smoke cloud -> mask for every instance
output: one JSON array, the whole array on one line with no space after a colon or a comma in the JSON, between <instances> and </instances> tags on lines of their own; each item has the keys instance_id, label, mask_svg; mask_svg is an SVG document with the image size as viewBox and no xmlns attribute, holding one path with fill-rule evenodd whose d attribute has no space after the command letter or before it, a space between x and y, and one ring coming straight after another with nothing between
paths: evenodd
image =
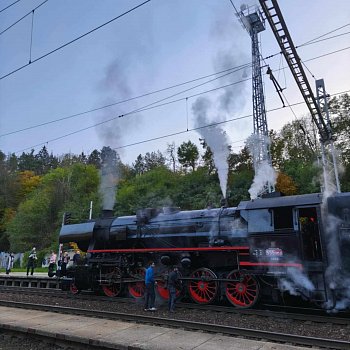
<instances>
[{"instance_id":1,"label":"smoke cloud","mask_svg":"<svg viewBox=\"0 0 350 350\"><path fill-rule=\"evenodd\" d=\"M277 178L277 173L269 162L268 159L268 152L267 152L270 142L269 138L264 136L255 135L253 134L247 139L246 144L249 150L253 157L254 161L255 175L251 186L248 192L249 192L251 199L255 199L262 193L267 189L271 189L271 193L274 190ZM262 159L260 162L256 160Z\"/></svg>"},{"instance_id":2,"label":"smoke cloud","mask_svg":"<svg viewBox=\"0 0 350 350\"><path fill-rule=\"evenodd\" d=\"M125 104L114 104L118 101L126 100L132 96L133 92L128 83L128 65L127 63L116 60L106 67L105 73L98 86L98 90L104 97L99 105L107 105L111 104L111 107L104 109L98 117L97 122L103 122L112 119L106 123L102 124L96 128L96 132L105 145L111 148L117 148L123 145L126 135L126 131L131 129L136 130L140 122L140 114L137 115L137 123L135 116L131 115L124 116L124 114L137 108L136 104L132 101ZM119 175L118 163L112 154L102 159L100 190L103 201L103 208L112 210L115 202L115 194Z\"/></svg>"},{"instance_id":3,"label":"smoke cloud","mask_svg":"<svg viewBox=\"0 0 350 350\"><path fill-rule=\"evenodd\" d=\"M347 257L342 256L341 250L339 244L339 228L343 222L341 219L330 214L327 209L327 198L324 198L323 205L323 214L324 220L323 224L325 233L328 264L325 275L327 286L332 290L337 290L337 302L335 306L335 310L341 310L350 306L350 275L344 271L342 265L343 259ZM324 306L328 308L332 306L332 300L329 300L328 304Z\"/></svg>"},{"instance_id":4,"label":"smoke cloud","mask_svg":"<svg viewBox=\"0 0 350 350\"><path fill-rule=\"evenodd\" d=\"M118 171L115 165L109 162L102 164L102 168L100 172L101 181L100 184L100 192L102 196L103 204L103 209L112 210L114 206L115 202L115 194L118 178Z\"/></svg>"},{"instance_id":5,"label":"smoke cloud","mask_svg":"<svg viewBox=\"0 0 350 350\"><path fill-rule=\"evenodd\" d=\"M225 131L217 126L213 126L207 128L199 129L199 132L205 140L212 151L213 152L214 162L217 169L220 183L221 190L224 198L226 198L227 186L228 164L227 160L229 155L229 139ZM195 126L198 127L210 124L208 119L207 112L210 106L210 102L207 98L201 97L194 102L192 106L192 111L195 117Z\"/></svg>"},{"instance_id":6,"label":"smoke cloud","mask_svg":"<svg viewBox=\"0 0 350 350\"><path fill-rule=\"evenodd\" d=\"M242 109L245 103L245 83L242 82L231 86L223 90L212 100L202 97L197 98L192 106L192 110L195 120L195 127L199 128L209 124L213 124L222 122L226 120L226 116L230 116ZM239 35L241 32L238 23L234 21L225 13L226 17L216 22L212 29L212 36L218 42L221 47L213 60L213 66L216 71L223 71L239 66L248 61L248 57L246 53L242 51L242 47L240 40L246 41L248 37ZM230 139L224 129L221 126L215 125L214 126L200 129L198 131L213 153L213 160L218 173L222 194L226 199L227 189L228 167L228 157L230 153ZM241 80L243 75L246 76L248 68L246 66L242 66L231 74L224 76L217 80L217 84L221 86L227 84ZM235 38L231 35L235 32ZM226 24L229 23L229 28Z\"/></svg>"},{"instance_id":7,"label":"smoke cloud","mask_svg":"<svg viewBox=\"0 0 350 350\"><path fill-rule=\"evenodd\" d=\"M299 295L305 293L305 291L311 292L315 290L315 286L313 284L305 274L300 270L296 268L288 267L286 273L288 278L279 279L278 284L280 290L286 290L292 295Z\"/></svg>"}]
</instances>

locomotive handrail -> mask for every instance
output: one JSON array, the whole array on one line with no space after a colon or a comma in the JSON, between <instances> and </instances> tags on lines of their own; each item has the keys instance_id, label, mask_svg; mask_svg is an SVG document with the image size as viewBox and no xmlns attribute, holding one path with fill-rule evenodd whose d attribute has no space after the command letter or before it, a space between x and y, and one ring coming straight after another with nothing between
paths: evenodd
<instances>
[{"instance_id":1,"label":"locomotive handrail","mask_svg":"<svg viewBox=\"0 0 350 350\"><path fill-rule=\"evenodd\" d=\"M175 248L145 248L123 249L105 249L89 250L86 252L91 253L134 253L155 252L159 252L182 251L226 251L230 250L234 251L239 250L249 250L249 246L227 246L215 247L211 247L207 246L209 247L195 247L187 248L183 247Z\"/></svg>"}]
</instances>

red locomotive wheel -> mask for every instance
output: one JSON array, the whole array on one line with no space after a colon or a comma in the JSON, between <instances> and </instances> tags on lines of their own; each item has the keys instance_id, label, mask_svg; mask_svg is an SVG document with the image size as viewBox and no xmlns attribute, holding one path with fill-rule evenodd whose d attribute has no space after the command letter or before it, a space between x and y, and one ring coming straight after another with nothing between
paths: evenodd
<instances>
[{"instance_id":1,"label":"red locomotive wheel","mask_svg":"<svg viewBox=\"0 0 350 350\"><path fill-rule=\"evenodd\" d=\"M166 287L166 281L160 280L162 281L157 281L157 291L161 298L168 300L169 298L169 293L168 289L164 288ZM176 296L178 299L181 294L182 288L176 288ZM179 275L181 278L180 272Z\"/></svg>"},{"instance_id":2,"label":"red locomotive wheel","mask_svg":"<svg viewBox=\"0 0 350 350\"><path fill-rule=\"evenodd\" d=\"M103 284L101 286L103 291L106 296L111 297L115 297L120 294L121 288L121 270L117 267L106 267L103 272L103 276L104 280Z\"/></svg>"},{"instance_id":3,"label":"red locomotive wheel","mask_svg":"<svg viewBox=\"0 0 350 350\"><path fill-rule=\"evenodd\" d=\"M76 286L74 282L73 281L70 285L70 290L71 294L77 295L76 294L80 293L80 291Z\"/></svg>"},{"instance_id":4,"label":"red locomotive wheel","mask_svg":"<svg viewBox=\"0 0 350 350\"><path fill-rule=\"evenodd\" d=\"M218 282L212 280L217 278L214 272L209 269L205 268L200 268L192 273L190 277L196 280L190 280L188 286L188 290L191 297L196 303L201 304L208 304L212 302L215 298L217 294L218 290Z\"/></svg>"},{"instance_id":5,"label":"red locomotive wheel","mask_svg":"<svg viewBox=\"0 0 350 350\"><path fill-rule=\"evenodd\" d=\"M128 284L128 288L130 295L134 297L135 298L141 298L144 296L145 290L145 285L144 281L145 273L145 269L143 268L139 268L134 270L134 272L132 276L136 279L142 279L142 281L134 282L132 282Z\"/></svg>"},{"instance_id":6,"label":"red locomotive wheel","mask_svg":"<svg viewBox=\"0 0 350 350\"><path fill-rule=\"evenodd\" d=\"M166 282L164 281L157 281L157 291L161 298L168 300L169 298L169 293L168 289L164 288L166 287Z\"/></svg>"},{"instance_id":7,"label":"red locomotive wheel","mask_svg":"<svg viewBox=\"0 0 350 350\"><path fill-rule=\"evenodd\" d=\"M235 270L231 271L227 277L227 279L231 279L235 281L226 283L225 292L227 298L235 307L240 308L248 308L254 306L258 299L259 295L259 286L257 281L255 277L251 275L242 275L239 271Z\"/></svg>"},{"instance_id":8,"label":"red locomotive wheel","mask_svg":"<svg viewBox=\"0 0 350 350\"><path fill-rule=\"evenodd\" d=\"M122 285L118 284L113 284L111 285L102 285L102 289L105 295L109 297L115 297L119 294L121 289L120 286Z\"/></svg>"}]
</instances>

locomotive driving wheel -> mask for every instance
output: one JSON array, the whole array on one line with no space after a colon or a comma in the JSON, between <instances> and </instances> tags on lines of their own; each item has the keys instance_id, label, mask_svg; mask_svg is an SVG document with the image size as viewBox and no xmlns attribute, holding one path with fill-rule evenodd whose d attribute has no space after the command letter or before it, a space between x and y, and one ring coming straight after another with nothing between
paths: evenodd
<instances>
[{"instance_id":1,"label":"locomotive driving wheel","mask_svg":"<svg viewBox=\"0 0 350 350\"><path fill-rule=\"evenodd\" d=\"M141 298L144 296L145 290L145 285L144 281L145 273L145 268L136 268L133 272L132 276L133 278L142 280L143 281L131 282L128 285L129 294L135 298Z\"/></svg>"},{"instance_id":2,"label":"locomotive driving wheel","mask_svg":"<svg viewBox=\"0 0 350 350\"><path fill-rule=\"evenodd\" d=\"M105 267L103 273L103 277L104 279L102 283L101 281L101 286L103 291L106 296L111 297L115 297L120 293L121 289L121 270L117 267Z\"/></svg>"},{"instance_id":3,"label":"locomotive driving wheel","mask_svg":"<svg viewBox=\"0 0 350 350\"><path fill-rule=\"evenodd\" d=\"M161 280L157 281L157 291L158 293L163 299L168 300L169 298L169 291L166 287L166 282L167 276L166 276ZM176 287L176 298L180 298L179 297L181 294L182 290L182 286L180 285ZM179 271L178 274L179 278L181 278L181 275Z\"/></svg>"},{"instance_id":4,"label":"locomotive driving wheel","mask_svg":"<svg viewBox=\"0 0 350 350\"><path fill-rule=\"evenodd\" d=\"M71 294L75 295L79 293L80 293L80 291L77 287L75 283L75 282L72 281L70 284L70 288L69 286L70 290L69 288Z\"/></svg>"},{"instance_id":5,"label":"locomotive driving wheel","mask_svg":"<svg viewBox=\"0 0 350 350\"><path fill-rule=\"evenodd\" d=\"M227 277L227 279L232 279L232 282L227 282L225 288L225 293L227 298L235 307L240 308L248 308L254 306L258 299L259 295L259 287L258 282L254 276L250 275L243 274L237 270L233 270L235 271L231 271Z\"/></svg>"},{"instance_id":6,"label":"locomotive driving wheel","mask_svg":"<svg viewBox=\"0 0 350 350\"><path fill-rule=\"evenodd\" d=\"M191 297L196 303L201 304L208 304L212 302L215 298L217 294L218 290L218 282L212 279L216 279L217 277L214 272L209 269L205 268L201 268L195 271L189 276L194 280L190 280L188 286L188 290Z\"/></svg>"}]
</instances>

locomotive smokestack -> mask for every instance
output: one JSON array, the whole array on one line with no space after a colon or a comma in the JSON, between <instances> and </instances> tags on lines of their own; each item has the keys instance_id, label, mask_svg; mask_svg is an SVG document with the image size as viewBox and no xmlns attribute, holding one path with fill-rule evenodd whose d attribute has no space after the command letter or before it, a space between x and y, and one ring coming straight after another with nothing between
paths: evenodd
<instances>
[{"instance_id":1,"label":"locomotive smokestack","mask_svg":"<svg viewBox=\"0 0 350 350\"><path fill-rule=\"evenodd\" d=\"M102 212L101 216L103 219L113 217L114 213L113 214L113 210L103 209Z\"/></svg>"},{"instance_id":2,"label":"locomotive smokestack","mask_svg":"<svg viewBox=\"0 0 350 350\"><path fill-rule=\"evenodd\" d=\"M226 198L222 198L220 202L220 206L224 208L228 206L227 201L227 199Z\"/></svg>"}]
</instances>

